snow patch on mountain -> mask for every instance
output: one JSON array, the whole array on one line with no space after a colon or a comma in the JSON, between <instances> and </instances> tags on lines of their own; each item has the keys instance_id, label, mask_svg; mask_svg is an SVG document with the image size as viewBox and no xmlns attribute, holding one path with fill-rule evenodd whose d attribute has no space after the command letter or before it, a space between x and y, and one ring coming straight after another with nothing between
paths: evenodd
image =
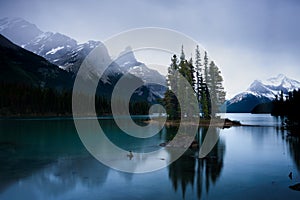
<instances>
[{"instance_id":1,"label":"snow patch on mountain","mask_svg":"<svg viewBox=\"0 0 300 200\"><path fill-rule=\"evenodd\" d=\"M54 54L58 51L64 48L64 46L61 46L54 48L47 52L46 53L45 55L52 54ZM57 60L56 58L55 60Z\"/></svg>"},{"instance_id":2,"label":"snow patch on mountain","mask_svg":"<svg viewBox=\"0 0 300 200\"><path fill-rule=\"evenodd\" d=\"M248 102L248 106L251 102L251 108L248 109L247 112L251 112L252 108L255 106L260 103L264 103L269 102L275 99L276 95L278 95L281 91L286 95L288 95L288 92L295 90L300 88L300 82L289 78L282 74L277 75L279 76L269 78L269 79L261 81L262 80L255 80L246 91L239 94L238 94L228 101L227 102L227 110L230 112L233 107L236 109L238 107L242 107L237 105L242 103L244 102ZM246 105L243 105L243 109Z\"/></svg>"},{"instance_id":3,"label":"snow patch on mountain","mask_svg":"<svg viewBox=\"0 0 300 200\"><path fill-rule=\"evenodd\" d=\"M150 83L154 83L166 86L166 80L165 76L161 75L157 70L151 69L145 64L141 62L137 61L137 60L131 47L127 46L123 52L121 52L117 59L115 61L120 67L123 73L129 73L134 75L142 79L146 84Z\"/></svg>"},{"instance_id":4,"label":"snow patch on mountain","mask_svg":"<svg viewBox=\"0 0 300 200\"><path fill-rule=\"evenodd\" d=\"M79 68L87 55L98 46L102 44L101 42L91 40L85 43L79 43L75 40L63 34L50 32L43 32L34 25L21 18L5 18L0 20L0 33L2 34L23 48L43 57L60 68L71 73L75 76ZM157 71L148 67L147 65L137 60L131 47L128 47L121 52L117 59L111 61L112 63L105 71L100 79L104 85L113 85L122 74L129 73L141 79L145 84L149 91L145 90L141 90L142 94L145 92L149 93L148 98L152 101L159 97L163 97L166 87L166 78ZM86 74L86 78L91 80L96 76L100 76L101 69L92 69L90 74ZM100 59L111 59L106 51Z\"/></svg>"},{"instance_id":5,"label":"snow patch on mountain","mask_svg":"<svg viewBox=\"0 0 300 200\"><path fill-rule=\"evenodd\" d=\"M268 98L272 101L275 97L276 94L277 96L281 90L285 94L289 94L287 93L296 89L300 88L300 82L297 81L289 78L282 74L277 75L279 76L273 77L263 81L257 80L254 81L247 90L246 92L252 94L256 96L263 96Z\"/></svg>"}]
</instances>

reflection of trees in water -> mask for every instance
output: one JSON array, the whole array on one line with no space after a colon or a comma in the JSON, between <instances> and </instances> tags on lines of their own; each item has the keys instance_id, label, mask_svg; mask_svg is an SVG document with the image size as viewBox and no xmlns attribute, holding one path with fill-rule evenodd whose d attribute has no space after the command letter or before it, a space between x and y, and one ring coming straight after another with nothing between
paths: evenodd
<instances>
[{"instance_id":1,"label":"reflection of trees in water","mask_svg":"<svg viewBox=\"0 0 300 200\"><path fill-rule=\"evenodd\" d=\"M287 143L289 147L289 151L290 155L292 158L297 167L297 168L300 173L300 137L291 136L287 136L286 139Z\"/></svg>"},{"instance_id":2,"label":"reflection of trees in water","mask_svg":"<svg viewBox=\"0 0 300 200\"><path fill-rule=\"evenodd\" d=\"M191 184L192 188L194 184L195 175L195 171L196 159L192 157L188 156L182 156L177 160L169 166L169 178L171 179L174 190L177 191L179 186L181 186L182 193L183 197L184 198L187 185Z\"/></svg>"},{"instance_id":3,"label":"reflection of trees in water","mask_svg":"<svg viewBox=\"0 0 300 200\"><path fill-rule=\"evenodd\" d=\"M190 186L194 192L196 189L198 199L201 199L203 189L205 189L208 194L211 184L215 184L217 180L221 173L223 166L223 161L225 150L225 144L220 139L211 152L203 159L198 159L198 154L197 150L188 149L186 153L173 163L169 167L169 177L172 182L173 188L177 192L181 186L182 193L182 197L185 198L185 194L188 186ZM199 131L199 140L202 142L207 132L207 129L201 128ZM214 131L219 131L219 129L215 128Z\"/></svg>"},{"instance_id":4,"label":"reflection of trees in water","mask_svg":"<svg viewBox=\"0 0 300 200\"><path fill-rule=\"evenodd\" d=\"M294 130L285 130L279 127L276 127L276 132L277 136L280 136L282 140L286 141L288 147L289 155L290 155L298 170L300 173L300 136L296 136L298 135L294 133Z\"/></svg>"}]
</instances>

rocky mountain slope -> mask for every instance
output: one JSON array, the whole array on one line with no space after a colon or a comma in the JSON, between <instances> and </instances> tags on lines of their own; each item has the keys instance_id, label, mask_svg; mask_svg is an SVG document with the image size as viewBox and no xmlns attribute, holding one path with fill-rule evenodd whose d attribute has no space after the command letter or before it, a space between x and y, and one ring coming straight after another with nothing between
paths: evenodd
<instances>
[{"instance_id":1,"label":"rocky mountain slope","mask_svg":"<svg viewBox=\"0 0 300 200\"><path fill-rule=\"evenodd\" d=\"M277 75L279 76L273 77L263 81L259 80L255 80L246 91L236 95L226 103L227 105L227 112L251 112L253 108L257 105L262 103L266 103L270 102L275 99L275 96L279 94L282 90L285 95L287 95L289 91L293 91L295 89L300 89L300 82L289 78L282 74Z\"/></svg>"}]
</instances>

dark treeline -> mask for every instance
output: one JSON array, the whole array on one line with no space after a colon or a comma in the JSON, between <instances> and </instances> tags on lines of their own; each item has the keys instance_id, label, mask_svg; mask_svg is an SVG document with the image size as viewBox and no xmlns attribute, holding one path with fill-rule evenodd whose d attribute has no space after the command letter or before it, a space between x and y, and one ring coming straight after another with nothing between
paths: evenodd
<instances>
[{"instance_id":1,"label":"dark treeline","mask_svg":"<svg viewBox=\"0 0 300 200\"><path fill-rule=\"evenodd\" d=\"M71 93L64 91L58 92L55 90L48 88L42 88L31 86L24 84L18 84L4 83L0 83L0 114L3 116L26 115L67 115L71 113Z\"/></svg>"},{"instance_id":2,"label":"dark treeline","mask_svg":"<svg viewBox=\"0 0 300 200\"><path fill-rule=\"evenodd\" d=\"M202 60L200 50L198 46L196 47L195 52L195 63L191 57L188 61L185 56L184 50L182 45L181 54L179 58L175 54L171 59L171 63L168 69L168 73L167 78L168 82L168 89L165 94L163 101L168 115L168 119L180 119L181 115L181 111L180 106L184 106L188 113L184 113L184 116L189 117L189 109L195 109L195 106L199 106L201 117L208 119L212 117L215 117L216 113L220 111L219 108L224 103L226 94L222 85L223 79L220 70L214 62L210 60L206 51L205 50L202 63ZM194 94L197 99L199 105L192 105L190 101L191 98L184 87L177 74L178 72L186 79L193 89ZM173 91L177 91L185 97L182 99L183 105L179 105L178 100Z\"/></svg>"},{"instance_id":3,"label":"dark treeline","mask_svg":"<svg viewBox=\"0 0 300 200\"><path fill-rule=\"evenodd\" d=\"M23 84L11 83L0 83L0 116L68 116L72 115L72 92L68 91L58 91L54 89L48 88L41 88ZM106 97L102 96L96 96L95 103L97 115L110 115L111 113L110 101ZM130 102L129 109L131 114L147 114L148 110L150 106L147 102Z\"/></svg>"},{"instance_id":4,"label":"dark treeline","mask_svg":"<svg viewBox=\"0 0 300 200\"><path fill-rule=\"evenodd\" d=\"M279 95L275 95L277 96L273 102L273 109L271 114L277 116L287 116L287 121L286 119L285 124L288 128L299 127L300 125L300 119L299 115L300 111L300 90L295 90L293 91L288 93L285 97L282 91Z\"/></svg>"},{"instance_id":5,"label":"dark treeline","mask_svg":"<svg viewBox=\"0 0 300 200\"><path fill-rule=\"evenodd\" d=\"M300 118L299 116L300 108L300 90L295 90L293 91L288 93L285 97L282 91L279 95L276 95L275 99L273 102L273 109L272 113L273 115L282 116L289 116L295 118Z\"/></svg>"}]
</instances>

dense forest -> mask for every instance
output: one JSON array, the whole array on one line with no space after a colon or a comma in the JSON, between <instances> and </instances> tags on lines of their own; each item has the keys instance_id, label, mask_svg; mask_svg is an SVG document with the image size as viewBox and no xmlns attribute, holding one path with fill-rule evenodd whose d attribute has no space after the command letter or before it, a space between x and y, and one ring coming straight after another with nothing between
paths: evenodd
<instances>
[{"instance_id":1,"label":"dense forest","mask_svg":"<svg viewBox=\"0 0 300 200\"><path fill-rule=\"evenodd\" d=\"M35 87L30 85L14 83L0 83L0 114L3 116L29 115L70 115L71 111L71 92L57 92L56 90L48 88L43 88Z\"/></svg>"},{"instance_id":2,"label":"dense forest","mask_svg":"<svg viewBox=\"0 0 300 200\"><path fill-rule=\"evenodd\" d=\"M163 101L165 107L167 112L168 118L172 120L176 119L180 119L181 114L180 110L180 106L186 106L190 109L193 109L197 106L199 107L201 117L207 119L213 117L215 117L216 113L220 111L220 106L224 103L226 94L222 85L223 79L220 70L214 62L209 60L208 55L206 51L204 52L203 63L202 61L201 54L198 46L196 47L195 52L195 63L191 57L189 60L186 59L183 46L182 45L181 54L179 58L175 54L171 59L171 63L168 69L168 73L167 78L168 89L165 94ZM194 95L197 97L198 105L191 104L187 95L183 100L183 105L179 105L178 99L172 91L172 90L179 91L183 93L186 92L177 76L176 78L176 72L179 72L189 83L192 87L194 91Z\"/></svg>"},{"instance_id":3,"label":"dense forest","mask_svg":"<svg viewBox=\"0 0 300 200\"><path fill-rule=\"evenodd\" d=\"M284 126L291 129L298 128L299 128L300 124L300 119L299 115L300 111L300 90L295 90L293 91L288 93L288 95L284 96L283 92L276 96L275 100L271 103L273 103L273 109L271 114L275 116L282 116L288 117L286 118Z\"/></svg>"},{"instance_id":4,"label":"dense forest","mask_svg":"<svg viewBox=\"0 0 300 200\"><path fill-rule=\"evenodd\" d=\"M42 88L24 84L10 83L0 83L0 116L72 116L72 91L58 91L54 89L48 88ZM100 96L96 96L95 101L96 111L98 115L110 115L111 113L110 101L106 97ZM130 114L147 114L150 105L146 102L136 102L132 101L129 106Z\"/></svg>"}]
</instances>

